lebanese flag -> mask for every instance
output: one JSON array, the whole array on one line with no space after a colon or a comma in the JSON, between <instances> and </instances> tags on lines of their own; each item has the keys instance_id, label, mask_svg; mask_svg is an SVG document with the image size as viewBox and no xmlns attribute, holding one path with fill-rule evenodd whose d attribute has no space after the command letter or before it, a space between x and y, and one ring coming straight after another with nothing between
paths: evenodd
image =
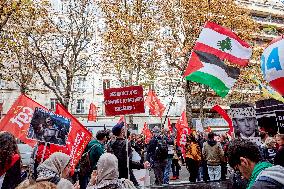
<instances>
[{"instance_id":1,"label":"lebanese flag","mask_svg":"<svg viewBox=\"0 0 284 189\"><path fill-rule=\"evenodd\" d=\"M185 147L186 141L186 136L190 134L191 133L191 129L189 128L186 116L186 112L184 110L181 116L178 120L176 124L177 134L177 145L183 148Z\"/></svg>"},{"instance_id":2,"label":"lebanese flag","mask_svg":"<svg viewBox=\"0 0 284 189\"><path fill-rule=\"evenodd\" d=\"M76 118L65 109L62 105L57 103L56 106L56 111L55 113L63 116L71 120L71 130L68 136L68 138L66 143L67 153L71 158L70 162L71 168L71 172L74 172L75 168L75 167L79 161L84 150L87 144L88 144L92 137L92 133L89 132Z\"/></svg>"},{"instance_id":3,"label":"lebanese flag","mask_svg":"<svg viewBox=\"0 0 284 189\"><path fill-rule=\"evenodd\" d=\"M145 144L148 144L152 137L152 134L149 128L148 127L147 123L145 121L144 126L142 132L142 133L145 137Z\"/></svg>"},{"instance_id":4,"label":"lebanese flag","mask_svg":"<svg viewBox=\"0 0 284 189\"><path fill-rule=\"evenodd\" d=\"M91 103L90 105L88 117L88 121L96 121L97 117L97 106L96 108L95 104Z\"/></svg>"},{"instance_id":5,"label":"lebanese flag","mask_svg":"<svg viewBox=\"0 0 284 189\"><path fill-rule=\"evenodd\" d=\"M247 66L250 58L252 54L252 49L249 44L241 39L233 32L229 29L212 22L206 22L206 23L200 34L195 46L194 49L216 55L223 60L225 59L231 62L240 66Z\"/></svg>"},{"instance_id":6,"label":"lebanese flag","mask_svg":"<svg viewBox=\"0 0 284 189\"><path fill-rule=\"evenodd\" d=\"M145 104L149 107L150 111L150 114L153 115L159 116L161 118L166 108L164 106L160 101L153 90L149 90L148 96L147 97L145 101Z\"/></svg>"},{"instance_id":7,"label":"lebanese flag","mask_svg":"<svg viewBox=\"0 0 284 189\"><path fill-rule=\"evenodd\" d=\"M233 124L231 119L225 110L220 107L219 105L216 105L210 109L214 110L220 114L225 121L227 121L228 125L229 125L229 129L228 133L230 136L233 132Z\"/></svg>"}]
</instances>

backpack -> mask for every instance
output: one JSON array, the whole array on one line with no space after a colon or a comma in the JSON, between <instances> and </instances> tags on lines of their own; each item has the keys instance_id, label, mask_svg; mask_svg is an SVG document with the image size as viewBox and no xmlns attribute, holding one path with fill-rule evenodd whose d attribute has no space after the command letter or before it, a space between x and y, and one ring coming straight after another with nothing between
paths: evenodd
<instances>
[{"instance_id":1,"label":"backpack","mask_svg":"<svg viewBox=\"0 0 284 189\"><path fill-rule=\"evenodd\" d=\"M90 151L91 151L93 147L97 146L97 144L94 144L89 150L82 155L79 163L80 167L80 175L83 176L90 174L92 170L90 158Z\"/></svg>"},{"instance_id":2,"label":"backpack","mask_svg":"<svg viewBox=\"0 0 284 189\"><path fill-rule=\"evenodd\" d=\"M168 155L168 150L167 141L163 139L161 140L157 139L157 144L155 152L155 160L158 160L159 161L167 159Z\"/></svg>"}]
</instances>

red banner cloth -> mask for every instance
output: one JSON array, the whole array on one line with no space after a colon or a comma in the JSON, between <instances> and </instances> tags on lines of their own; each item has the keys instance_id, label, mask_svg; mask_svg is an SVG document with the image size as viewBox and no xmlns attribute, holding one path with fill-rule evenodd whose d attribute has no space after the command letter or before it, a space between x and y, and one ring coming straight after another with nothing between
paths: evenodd
<instances>
[{"instance_id":1,"label":"red banner cloth","mask_svg":"<svg viewBox=\"0 0 284 189\"><path fill-rule=\"evenodd\" d=\"M87 144L88 144L92 137L92 133L89 132L81 123L60 104L56 104L56 114L62 115L63 116L71 120L71 130L68 136L67 143L66 147L67 147L68 154L71 158L70 164L71 166L71 172L75 171L75 167L79 161L84 150Z\"/></svg>"},{"instance_id":2,"label":"red banner cloth","mask_svg":"<svg viewBox=\"0 0 284 189\"><path fill-rule=\"evenodd\" d=\"M152 134L149 128L148 127L147 123L145 121L144 126L142 132L142 133L145 137L145 144L148 144L152 137Z\"/></svg>"},{"instance_id":3,"label":"red banner cloth","mask_svg":"<svg viewBox=\"0 0 284 189\"><path fill-rule=\"evenodd\" d=\"M170 118L168 118L168 126L170 133L173 133L172 126L171 125Z\"/></svg>"},{"instance_id":4,"label":"red banner cloth","mask_svg":"<svg viewBox=\"0 0 284 189\"><path fill-rule=\"evenodd\" d=\"M143 91L143 87L141 86L129 86L129 87L104 89L104 95L105 111L107 116L124 115L128 114L145 113L144 102Z\"/></svg>"},{"instance_id":5,"label":"red banner cloth","mask_svg":"<svg viewBox=\"0 0 284 189\"><path fill-rule=\"evenodd\" d=\"M152 115L155 115L161 117L162 117L163 114L166 108L164 106L160 101L153 90L149 90L148 96L147 97L145 101L145 104L149 107L150 111L151 116Z\"/></svg>"},{"instance_id":6,"label":"red banner cloth","mask_svg":"<svg viewBox=\"0 0 284 189\"><path fill-rule=\"evenodd\" d=\"M36 108L41 108L47 110L47 109L31 99L23 94L18 97L18 98L7 113L5 117L1 120L0 125L0 130L3 131L7 131L14 135L14 136L22 141L27 144L33 147L37 142L38 141L28 138L27 137L27 136L30 125L31 120L32 120L35 109Z\"/></svg>"},{"instance_id":7,"label":"red banner cloth","mask_svg":"<svg viewBox=\"0 0 284 189\"><path fill-rule=\"evenodd\" d=\"M229 126L229 130L228 133L230 136L233 132L233 124L231 119L225 110L220 107L219 105L214 105L216 106L212 107L212 110L214 110L220 114L227 122Z\"/></svg>"},{"instance_id":8,"label":"red banner cloth","mask_svg":"<svg viewBox=\"0 0 284 189\"><path fill-rule=\"evenodd\" d=\"M90 105L88 117L88 121L96 121L97 117L97 106L96 108L95 104L91 103Z\"/></svg>"},{"instance_id":9,"label":"red banner cloth","mask_svg":"<svg viewBox=\"0 0 284 189\"><path fill-rule=\"evenodd\" d=\"M181 147L184 147L186 143L186 136L190 134L191 133L191 129L189 128L186 116L186 112L184 110L181 116L178 120L176 124L177 134L177 145Z\"/></svg>"}]
</instances>

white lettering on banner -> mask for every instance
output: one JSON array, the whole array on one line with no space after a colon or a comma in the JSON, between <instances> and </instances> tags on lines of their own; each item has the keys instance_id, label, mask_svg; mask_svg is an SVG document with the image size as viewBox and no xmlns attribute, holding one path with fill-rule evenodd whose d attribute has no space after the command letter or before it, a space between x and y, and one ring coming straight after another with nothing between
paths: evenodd
<instances>
[{"instance_id":1,"label":"white lettering on banner","mask_svg":"<svg viewBox=\"0 0 284 189\"><path fill-rule=\"evenodd\" d=\"M137 97L135 98L120 99L110 100L106 100L105 103L106 105L115 104L131 103L132 102L142 102L143 100L143 98L141 97Z\"/></svg>"},{"instance_id":2,"label":"white lettering on banner","mask_svg":"<svg viewBox=\"0 0 284 189\"><path fill-rule=\"evenodd\" d=\"M16 116L10 120L12 123L16 123L21 129L25 123L26 124L27 124L31 122L34 111L29 107L23 107L21 112Z\"/></svg>"},{"instance_id":3,"label":"white lettering on banner","mask_svg":"<svg viewBox=\"0 0 284 189\"><path fill-rule=\"evenodd\" d=\"M83 139L85 134L84 132L80 132L82 133L77 133L74 143L72 146L70 156L71 160L70 164L72 167L75 166L74 163L75 165L74 160L76 159L75 157L77 149L79 145Z\"/></svg>"},{"instance_id":4,"label":"white lettering on banner","mask_svg":"<svg viewBox=\"0 0 284 189\"><path fill-rule=\"evenodd\" d=\"M112 97L116 96L116 92L111 92L110 95L110 97Z\"/></svg>"},{"instance_id":5,"label":"white lettering on banner","mask_svg":"<svg viewBox=\"0 0 284 189\"><path fill-rule=\"evenodd\" d=\"M188 129L187 128L183 128L180 140L180 144L181 146L185 146L186 142L186 137L188 133Z\"/></svg>"},{"instance_id":6,"label":"white lettering on banner","mask_svg":"<svg viewBox=\"0 0 284 189\"><path fill-rule=\"evenodd\" d=\"M115 111L122 111L131 110L134 108L131 106L123 106L121 107L115 107Z\"/></svg>"}]
</instances>

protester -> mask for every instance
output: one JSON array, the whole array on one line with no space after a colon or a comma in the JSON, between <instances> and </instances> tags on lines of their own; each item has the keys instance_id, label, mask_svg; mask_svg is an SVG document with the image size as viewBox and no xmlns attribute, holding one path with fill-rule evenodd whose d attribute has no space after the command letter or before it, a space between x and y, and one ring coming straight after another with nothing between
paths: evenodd
<instances>
[{"instance_id":1,"label":"protester","mask_svg":"<svg viewBox=\"0 0 284 189\"><path fill-rule=\"evenodd\" d=\"M130 180L126 179L119 179L118 162L118 160L116 156L110 153L104 153L100 158L97 164L97 171L92 172L92 176L87 188L88 189L124 189L128 188L130 189L134 189L136 188Z\"/></svg>"},{"instance_id":2,"label":"protester","mask_svg":"<svg viewBox=\"0 0 284 189\"><path fill-rule=\"evenodd\" d=\"M215 141L214 138L215 133L211 132L208 134L208 141L204 143L203 149L202 151L203 157L206 162L206 164L208 169L208 173L210 180L219 180L221 177L221 165L224 160L224 152L222 148L220 143Z\"/></svg>"},{"instance_id":3,"label":"protester","mask_svg":"<svg viewBox=\"0 0 284 189\"><path fill-rule=\"evenodd\" d=\"M273 188L284 188L284 168L278 165L274 166L268 162L261 162L261 157L259 149L256 144L247 140L235 140L230 143L228 151L228 161L230 166L236 171L240 172L244 178L249 180L248 184L247 189L252 189Z\"/></svg>"},{"instance_id":4,"label":"protester","mask_svg":"<svg viewBox=\"0 0 284 189\"><path fill-rule=\"evenodd\" d=\"M46 160L41 164L38 166L37 171L38 175L37 176L36 182L48 181L53 183L57 185L57 189L75 189L79 188L78 184L73 185L67 178L69 177L70 171L70 157L67 155L63 153L59 152L55 152Z\"/></svg>"},{"instance_id":5,"label":"protester","mask_svg":"<svg viewBox=\"0 0 284 189\"><path fill-rule=\"evenodd\" d=\"M163 183L164 174L167 163L168 152L167 141L163 139L162 135L161 137L160 128L156 127L154 127L152 131L153 133L153 138L150 140L147 151L147 162L148 160L151 164L152 169L153 168L155 176L155 184L158 185L162 185Z\"/></svg>"},{"instance_id":6,"label":"protester","mask_svg":"<svg viewBox=\"0 0 284 189\"><path fill-rule=\"evenodd\" d=\"M26 184L20 185L15 189L57 189L55 184L51 182L45 181L41 181L43 182L39 182L32 184Z\"/></svg>"},{"instance_id":7,"label":"protester","mask_svg":"<svg viewBox=\"0 0 284 189\"><path fill-rule=\"evenodd\" d=\"M279 146L278 151L275 156L274 160L274 164L276 165L280 165L284 167L284 134L277 134L276 137L277 142Z\"/></svg>"},{"instance_id":8,"label":"protester","mask_svg":"<svg viewBox=\"0 0 284 189\"><path fill-rule=\"evenodd\" d=\"M180 164L179 163L179 159L178 155L180 150L176 143L176 139L174 142L174 153L172 161L172 166L171 164L173 176L169 179L174 180L179 179L179 171L181 168Z\"/></svg>"},{"instance_id":9,"label":"protester","mask_svg":"<svg viewBox=\"0 0 284 189\"><path fill-rule=\"evenodd\" d=\"M173 148L174 144L174 136L170 133L169 129L165 128L163 130L163 140L165 140L167 144L168 155L167 156L167 164L164 172L163 179L163 184L169 184L170 175L172 160L174 152Z\"/></svg>"},{"instance_id":10,"label":"protester","mask_svg":"<svg viewBox=\"0 0 284 189\"><path fill-rule=\"evenodd\" d=\"M145 162L144 165L141 163L132 161L132 152L130 143L128 143L128 156L127 153L126 149L127 139L126 141L125 136L124 123L122 122L115 125L112 130L113 133L116 137L116 139L114 140L109 144L108 151L112 152L117 158L118 162L119 178L128 178L128 173L129 173L130 178L130 180L136 185L134 186L138 186L138 183L133 173L133 169L142 169L148 167L148 162ZM128 167L127 162L127 158L129 158L129 168ZM129 172L128 172L128 168L129 170Z\"/></svg>"},{"instance_id":11,"label":"protester","mask_svg":"<svg viewBox=\"0 0 284 189\"><path fill-rule=\"evenodd\" d=\"M136 149L135 147L136 152L140 155L141 159L141 162L144 162L144 156L145 148L145 144L143 139L143 135L137 135L136 138Z\"/></svg>"},{"instance_id":12,"label":"protester","mask_svg":"<svg viewBox=\"0 0 284 189\"><path fill-rule=\"evenodd\" d=\"M186 165L188 170L190 174L189 180L191 181L189 182L196 182L196 181L198 174L199 166L201 162L201 151L200 147L197 142L194 135L192 134L191 134L187 136L187 141L185 147L186 156L185 161L186 159Z\"/></svg>"},{"instance_id":13,"label":"protester","mask_svg":"<svg viewBox=\"0 0 284 189\"><path fill-rule=\"evenodd\" d=\"M80 182L80 189L84 189L86 188L90 177L92 172L97 169L97 163L100 157L105 151L105 146L104 146L107 141L107 132L103 130L99 130L96 135L96 139L90 141L86 148L84 152L84 158L89 158L89 161L89 162L81 162L80 169L79 184ZM88 160L84 160L87 161L88 161Z\"/></svg>"},{"instance_id":14,"label":"protester","mask_svg":"<svg viewBox=\"0 0 284 189\"><path fill-rule=\"evenodd\" d=\"M221 162L221 180L225 180L226 179L227 167L227 153L229 142L229 140L226 134L222 134L221 137L221 141L220 141L222 148L224 152L224 161Z\"/></svg>"},{"instance_id":15,"label":"protester","mask_svg":"<svg viewBox=\"0 0 284 189\"><path fill-rule=\"evenodd\" d=\"M0 189L14 189L17 185L21 183L22 179L21 178L21 159L19 153L18 147L17 146L15 137L11 134L7 132L3 131L5 132L0 132Z\"/></svg>"},{"instance_id":16,"label":"protester","mask_svg":"<svg viewBox=\"0 0 284 189\"><path fill-rule=\"evenodd\" d=\"M269 162L273 164L274 163L274 159L276 155L277 151L276 146L276 140L274 138L270 137L269 137L265 139L264 147L262 149L263 158L264 160Z\"/></svg>"}]
</instances>

